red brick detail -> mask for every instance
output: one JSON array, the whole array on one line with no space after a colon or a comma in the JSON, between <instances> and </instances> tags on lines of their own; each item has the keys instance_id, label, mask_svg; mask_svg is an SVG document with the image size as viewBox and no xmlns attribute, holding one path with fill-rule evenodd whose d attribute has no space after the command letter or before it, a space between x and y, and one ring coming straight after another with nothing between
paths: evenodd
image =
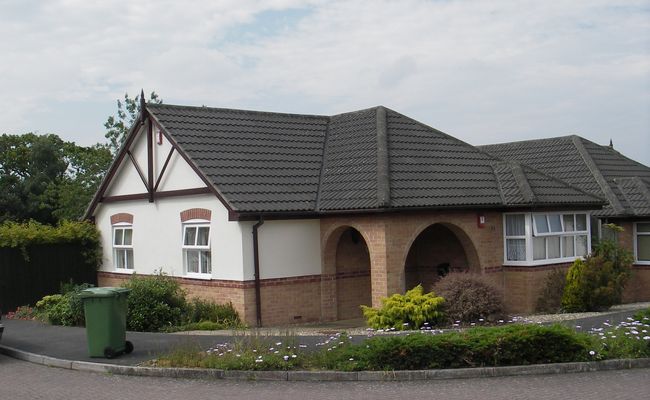
<instances>
[{"instance_id":1,"label":"red brick detail","mask_svg":"<svg viewBox=\"0 0 650 400\"><path fill-rule=\"evenodd\" d=\"M483 268L484 273L489 274L487 273L492 273L503 272L503 266L487 266Z\"/></svg>"},{"instance_id":2,"label":"red brick detail","mask_svg":"<svg viewBox=\"0 0 650 400\"><path fill-rule=\"evenodd\" d=\"M340 279L353 278L359 277L370 276L370 270L362 270L358 271L354 271L338 272L336 274L336 279Z\"/></svg>"},{"instance_id":3,"label":"red brick detail","mask_svg":"<svg viewBox=\"0 0 650 400\"><path fill-rule=\"evenodd\" d=\"M199 208L194 208L185 210L180 213L181 222L183 222L195 219L208 220L208 222L211 218L211 210Z\"/></svg>"},{"instance_id":4,"label":"red brick detail","mask_svg":"<svg viewBox=\"0 0 650 400\"><path fill-rule=\"evenodd\" d=\"M111 223L113 225L119 223L128 223L132 224L133 222L133 215L128 213L118 213L116 214L115 214L110 217Z\"/></svg>"}]
</instances>

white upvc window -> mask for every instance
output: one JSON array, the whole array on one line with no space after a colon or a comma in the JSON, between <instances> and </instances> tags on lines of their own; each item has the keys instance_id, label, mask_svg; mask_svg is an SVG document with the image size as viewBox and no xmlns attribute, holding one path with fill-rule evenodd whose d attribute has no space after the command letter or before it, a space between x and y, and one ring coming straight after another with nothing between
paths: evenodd
<instances>
[{"instance_id":1,"label":"white upvc window","mask_svg":"<svg viewBox=\"0 0 650 400\"><path fill-rule=\"evenodd\" d=\"M114 266L116 270L127 271L132 272L134 269L133 244L133 232L132 225L128 224L119 224L113 226L113 252Z\"/></svg>"},{"instance_id":2,"label":"white upvc window","mask_svg":"<svg viewBox=\"0 0 650 400\"><path fill-rule=\"evenodd\" d=\"M183 252L184 266L186 275L205 278L211 276L211 260L210 237L210 225L206 222L191 222L183 223Z\"/></svg>"},{"instance_id":3,"label":"white upvc window","mask_svg":"<svg viewBox=\"0 0 650 400\"><path fill-rule=\"evenodd\" d=\"M562 262L570 262L577 258L586 256L590 251L590 237L589 233L590 227L589 217L588 213L564 212L548 212L546 213L512 213L504 214L504 264L509 265L537 265Z\"/></svg>"},{"instance_id":4,"label":"white upvc window","mask_svg":"<svg viewBox=\"0 0 650 400\"><path fill-rule=\"evenodd\" d=\"M634 223L634 244L635 262L638 264L650 265L650 221L648 222L638 222Z\"/></svg>"}]
</instances>

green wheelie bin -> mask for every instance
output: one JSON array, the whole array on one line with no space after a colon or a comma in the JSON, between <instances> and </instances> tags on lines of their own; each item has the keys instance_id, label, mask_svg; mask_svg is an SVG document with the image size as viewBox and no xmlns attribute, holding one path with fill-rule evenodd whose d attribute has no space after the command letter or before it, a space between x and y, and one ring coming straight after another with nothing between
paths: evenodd
<instances>
[{"instance_id":1,"label":"green wheelie bin","mask_svg":"<svg viewBox=\"0 0 650 400\"><path fill-rule=\"evenodd\" d=\"M126 299L130 290L125 288L111 287L88 288L81 292L79 296L83 300L85 317L89 357L99 357L112 358L124 353L132 353L134 344L126 340L126 323L127 303Z\"/></svg>"}]
</instances>

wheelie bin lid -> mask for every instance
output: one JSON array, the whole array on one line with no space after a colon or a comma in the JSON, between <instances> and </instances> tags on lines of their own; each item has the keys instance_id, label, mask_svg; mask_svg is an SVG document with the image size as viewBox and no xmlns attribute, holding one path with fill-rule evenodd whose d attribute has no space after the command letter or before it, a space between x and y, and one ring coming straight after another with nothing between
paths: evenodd
<instances>
[{"instance_id":1,"label":"wheelie bin lid","mask_svg":"<svg viewBox=\"0 0 650 400\"><path fill-rule=\"evenodd\" d=\"M97 287L95 288L89 288L84 290L80 292L79 297L82 298L112 297L116 297L120 295L127 294L130 290L130 289L119 287Z\"/></svg>"}]
</instances>

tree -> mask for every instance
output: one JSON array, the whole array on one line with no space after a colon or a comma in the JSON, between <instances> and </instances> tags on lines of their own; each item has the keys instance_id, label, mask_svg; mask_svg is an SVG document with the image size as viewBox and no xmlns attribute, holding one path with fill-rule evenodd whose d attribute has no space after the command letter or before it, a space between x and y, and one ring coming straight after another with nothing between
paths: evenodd
<instances>
[{"instance_id":1,"label":"tree","mask_svg":"<svg viewBox=\"0 0 650 400\"><path fill-rule=\"evenodd\" d=\"M610 240L603 240L595 245L592 254L588 255L584 261L577 259L567 272L566 281L562 301L562 308L569 312L600 311L608 309L613 305L621 302L623 290L625 284L630 275L633 262L632 254L617 243ZM619 232L623 229L612 224L608 224L608 228Z\"/></svg>"},{"instance_id":2,"label":"tree","mask_svg":"<svg viewBox=\"0 0 650 400\"><path fill-rule=\"evenodd\" d=\"M123 101L117 99L117 115L109 116L104 126L107 130L105 136L109 141L109 145L111 152L115 155L126 138L129 128L135 123L140 111L140 99L143 93L132 98L129 97L128 93L125 93ZM146 103L162 104L162 100L153 90Z\"/></svg>"},{"instance_id":3,"label":"tree","mask_svg":"<svg viewBox=\"0 0 650 400\"><path fill-rule=\"evenodd\" d=\"M81 218L109 167L113 157L108 145L98 144L88 147L78 146L71 142L65 142L64 147L65 159L68 165L66 173L56 187L56 200L57 207L52 214L59 220L65 219L72 220Z\"/></svg>"},{"instance_id":4,"label":"tree","mask_svg":"<svg viewBox=\"0 0 650 400\"><path fill-rule=\"evenodd\" d=\"M53 223L56 219L52 214L56 206L48 194L65 173L67 167L62 150L63 141L57 135L36 135L32 133L22 135L0 135L0 169L2 173L0 177L0 222L7 220L14 220L23 221L29 219L34 219L46 223Z\"/></svg>"},{"instance_id":5,"label":"tree","mask_svg":"<svg viewBox=\"0 0 650 400\"><path fill-rule=\"evenodd\" d=\"M34 220L48 224L53 224L63 219L77 219L81 217L86 207L100 183L111 161L111 155L107 145L97 145L89 147L78 146L72 142L65 142L54 134L38 135L29 133L22 135L0 135L0 222L8 220L19 221Z\"/></svg>"}]
</instances>

